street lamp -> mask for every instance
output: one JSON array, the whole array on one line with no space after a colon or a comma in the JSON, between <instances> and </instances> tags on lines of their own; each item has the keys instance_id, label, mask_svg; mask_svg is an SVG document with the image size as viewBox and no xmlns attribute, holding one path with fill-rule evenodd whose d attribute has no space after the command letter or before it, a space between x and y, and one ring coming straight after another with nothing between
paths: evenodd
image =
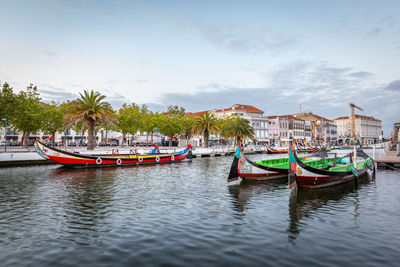
<instances>
[{"instance_id":1,"label":"street lamp","mask_svg":"<svg viewBox=\"0 0 400 267\"><path fill-rule=\"evenodd\" d=\"M7 118L7 117L0 120L5 121L5 143L4 150L6 153L7 139L7 120L8 122Z\"/></svg>"}]
</instances>

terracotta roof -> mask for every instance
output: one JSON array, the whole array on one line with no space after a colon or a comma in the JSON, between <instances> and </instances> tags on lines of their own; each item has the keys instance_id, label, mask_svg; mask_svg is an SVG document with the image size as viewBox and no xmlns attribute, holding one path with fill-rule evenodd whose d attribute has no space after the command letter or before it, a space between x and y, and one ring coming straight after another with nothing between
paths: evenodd
<instances>
[{"instance_id":1,"label":"terracotta roof","mask_svg":"<svg viewBox=\"0 0 400 267\"><path fill-rule=\"evenodd\" d=\"M276 115L272 116L267 116L268 119L275 119L279 117Z\"/></svg>"},{"instance_id":2,"label":"terracotta roof","mask_svg":"<svg viewBox=\"0 0 400 267\"><path fill-rule=\"evenodd\" d=\"M324 117L314 114L310 112L303 112L305 113L300 113L294 114L292 115L296 117L296 115L301 116L303 114L308 116L312 116L316 118L315 120L310 120L313 121L322 120L326 121L333 122L333 120L328 119Z\"/></svg>"},{"instance_id":3,"label":"terracotta roof","mask_svg":"<svg viewBox=\"0 0 400 267\"><path fill-rule=\"evenodd\" d=\"M202 112L198 112L194 113L190 112L185 113L185 116L192 116L199 117L204 114L208 112L209 111L200 111Z\"/></svg>"},{"instance_id":4,"label":"terracotta roof","mask_svg":"<svg viewBox=\"0 0 400 267\"><path fill-rule=\"evenodd\" d=\"M264 113L263 111L253 106L249 105L236 104L232 106L233 107L223 109L213 110L197 112L195 113L189 112L184 115L189 116L191 115L196 116L200 116L205 113L208 112L216 112L216 113L228 111L239 110L251 112L260 113Z\"/></svg>"},{"instance_id":5,"label":"terracotta roof","mask_svg":"<svg viewBox=\"0 0 400 267\"><path fill-rule=\"evenodd\" d=\"M263 111L253 106L249 105L236 104L231 107L230 108L214 110L214 112L222 112L235 110L239 110L253 112L260 113L264 113Z\"/></svg>"},{"instance_id":6,"label":"terracotta roof","mask_svg":"<svg viewBox=\"0 0 400 267\"><path fill-rule=\"evenodd\" d=\"M305 121L305 120L295 117L291 115L283 115L278 117L286 117L291 120Z\"/></svg>"},{"instance_id":7,"label":"terracotta roof","mask_svg":"<svg viewBox=\"0 0 400 267\"><path fill-rule=\"evenodd\" d=\"M381 123L381 120L371 117L373 116L368 116L355 114L354 116L356 117L354 118L358 118L370 120L380 121ZM340 117L333 120L338 120L349 119L350 116L342 116L344 117Z\"/></svg>"},{"instance_id":8,"label":"terracotta roof","mask_svg":"<svg viewBox=\"0 0 400 267\"><path fill-rule=\"evenodd\" d=\"M324 117L314 114L311 114L321 120L333 122L333 120L328 119Z\"/></svg>"}]
</instances>

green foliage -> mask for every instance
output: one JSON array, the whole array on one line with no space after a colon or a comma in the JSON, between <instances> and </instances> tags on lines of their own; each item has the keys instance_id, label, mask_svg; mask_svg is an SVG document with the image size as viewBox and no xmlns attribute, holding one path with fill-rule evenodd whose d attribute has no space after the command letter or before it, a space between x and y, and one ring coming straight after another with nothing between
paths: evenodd
<instances>
[{"instance_id":1,"label":"green foliage","mask_svg":"<svg viewBox=\"0 0 400 267\"><path fill-rule=\"evenodd\" d=\"M80 122L78 123L77 123L71 126L70 129L71 129L80 135L81 135L81 134L86 132L88 128L84 123ZM103 126L99 124L97 125L96 126L96 130L97 132L97 128Z\"/></svg>"},{"instance_id":2,"label":"green foliage","mask_svg":"<svg viewBox=\"0 0 400 267\"><path fill-rule=\"evenodd\" d=\"M220 131L220 127L218 119L212 114L208 112L205 113L199 117L197 117L194 126L194 131L198 133L203 134L204 142L205 147L208 147L208 140L210 133L216 133Z\"/></svg>"},{"instance_id":3,"label":"green foliage","mask_svg":"<svg viewBox=\"0 0 400 267\"><path fill-rule=\"evenodd\" d=\"M63 120L65 113L65 111L62 106L58 106L53 103L54 104L44 105L42 114L41 119L42 117L41 129L44 133L48 133L52 135L54 135L54 133L58 131L62 131L64 129L64 125Z\"/></svg>"},{"instance_id":4,"label":"green foliage","mask_svg":"<svg viewBox=\"0 0 400 267\"><path fill-rule=\"evenodd\" d=\"M186 137L187 140L189 140L192 136L194 133L194 127L196 120L197 119L193 116L188 116L183 119L183 132Z\"/></svg>"},{"instance_id":5,"label":"green foliage","mask_svg":"<svg viewBox=\"0 0 400 267\"><path fill-rule=\"evenodd\" d=\"M83 95L80 92L80 98L68 104L68 108L64 120L67 127L77 123L81 122L88 127L88 150L93 150L94 146L93 139L94 141L95 128L96 124L102 124L106 125L113 124L117 121L115 113L109 103L104 101L105 97L98 92L90 91L90 92L85 90Z\"/></svg>"},{"instance_id":6,"label":"green foliage","mask_svg":"<svg viewBox=\"0 0 400 267\"><path fill-rule=\"evenodd\" d=\"M248 120L237 116L233 116L226 118L222 123L222 130L221 132L224 137L229 138L234 138L238 144L239 143L241 142L242 138L249 137L249 138L254 140L255 139L254 134L254 130L252 126L250 124Z\"/></svg>"},{"instance_id":7,"label":"green foliage","mask_svg":"<svg viewBox=\"0 0 400 267\"><path fill-rule=\"evenodd\" d=\"M180 107L176 105L172 105L168 106L168 108L167 113L171 115L175 115L182 116L182 118L185 114L185 109L182 107Z\"/></svg>"},{"instance_id":8,"label":"green foliage","mask_svg":"<svg viewBox=\"0 0 400 267\"><path fill-rule=\"evenodd\" d=\"M24 133L25 137L24 142L26 146L27 136L31 133L35 133L41 129L42 125L42 116L44 108L40 101L39 95L37 92L37 87L32 85L28 86L26 91L22 91L16 96L16 100L15 113L11 120L12 123L16 128Z\"/></svg>"},{"instance_id":9,"label":"green foliage","mask_svg":"<svg viewBox=\"0 0 400 267\"><path fill-rule=\"evenodd\" d=\"M6 118L6 116L9 120L15 115L16 97L16 96L13 91L12 87L10 87L8 83L5 82L2 86L2 88L0 92L0 119ZM4 126L5 121L0 121L0 126Z\"/></svg>"},{"instance_id":10,"label":"green foliage","mask_svg":"<svg viewBox=\"0 0 400 267\"><path fill-rule=\"evenodd\" d=\"M179 134L183 132L184 128L184 116L185 112L183 108L179 108L178 106L170 106L168 109L167 113L162 114L157 118L159 118L158 122L159 128L160 133L164 134L165 136L169 136L170 139L169 146L172 146L172 137Z\"/></svg>"},{"instance_id":11,"label":"green foliage","mask_svg":"<svg viewBox=\"0 0 400 267\"><path fill-rule=\"evenodd\" d=\"M139 129L141 125L141 116L140 107L133 103L130 105L123 104L122 108L120 108L117 114L117 117L118 121L116 125L118 130L125 136L125 135L129 133L131 134L135 134Z\"/></svg>"},{"instance_id":12,"label":"green foliage","mask_svg":"<svg viewBox=\"0 0 400 267\"><path fill-rule=\"evenodd\" d=\"M147 140L145 141L148 141L148 138L149 134L153 135L153 134L156 130L158 127L160 123L160 118L163 118L157 113L155 113L151 111L146 111L148 112L143 113L143 123L141 129L142 131L147 133Z\"/></svg>"}]
</instances>

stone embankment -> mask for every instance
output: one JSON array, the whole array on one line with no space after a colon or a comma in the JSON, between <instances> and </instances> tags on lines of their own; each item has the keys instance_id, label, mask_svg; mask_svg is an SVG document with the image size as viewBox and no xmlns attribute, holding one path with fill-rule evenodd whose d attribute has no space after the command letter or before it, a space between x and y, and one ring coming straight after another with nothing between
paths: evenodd
<instances>
[{"instance_id":1,"label":"stone embankment","mask_svg":"<svg viewBox=\"0 0 400 267\"><path fill-rule=\"evenodd\" d=\"M0 167L6 167L41 164L51 164L53 163L44 159L36 153L33 147L25 148L17 147L19 148L7 148L7 152L0 151ZM228 146L217 146L219 147L203 148L195 148L193 152L193 157L212 157L233 155L236 151L236 147ZM73 148L68 147L65 151L72 152L79 152L79 154L128 154L134 149L125 147L124 148L116 147L98 147L93 151L88 151L84 148L77 147ZM265 147L261 146L250 146L245 148L245 153L266 153ZM171 149L168 147L160 147L160 152L174 152L184 148L175 148ZM138 147L138 153L149 153L154 148L150 147Z\"/></svg>"}]
</instances>

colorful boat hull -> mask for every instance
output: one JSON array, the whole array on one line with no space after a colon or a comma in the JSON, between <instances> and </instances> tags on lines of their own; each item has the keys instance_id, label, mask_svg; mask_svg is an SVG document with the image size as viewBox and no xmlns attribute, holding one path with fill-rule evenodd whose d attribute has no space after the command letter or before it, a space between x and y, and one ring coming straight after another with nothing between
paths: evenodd
<instances>
[{"instance_id":1,"label":"colorful boat hull","mask_svg":"<svg viewBox=\"0 0 400 267\"><path fill-rule=\"evenodd\" d=\"M267 153L272 154L284 154L288 153L288 150L286 149L278 149L280 150L274 149L272 148L267 145L266 146ZM319 150L309 147L311 148L299 148L295 151L302 153L310 153L318 151Z\"/></svg>"},{"instance_id":2,"label":"colorful boat hull","mask_svg":"<svg viewBox=\"0 0 400 267\"><path fill-rule=\"evenodd\" d=\"M307 188L316 188L327 187L351 181L357 180L366 176L372 177L376 168L373 160L364 153L362 156L365 159L359 162L359 168L355 169L349 164L341 166L335 164L331 166L321 167L318 168L310 166L310 163L303 163L297 156L294 148L290 145L289 152L290 169L289 172L289 189L295 185Z\"/></svg>"},{"instance_id":3,"label":"colorful boat hull","mask_svg":"<svg viewBox=\"0 0 400 267\"><path fill-rule=\"evenodd\" d=\"M92 154L92 155L73 153L47 146L42 143L37 141L35 144L36 152L44 158L67 167L80 168L114 167L149 164L170 163L182 161L187 158L191 160L191 149L188 147L180 152L172 153L141 154L122 154L106 155L102 154L96 155Z\"/></svg>"},{"instance_id":4,"label":"colorful boat hull","mask_svg":"<svg viewBox=\"0 0 400 267\"><path fill-rule=\"evenodd\" d=\"M230 173L228 178L228 182L236 180L240 177L245 179L254 180L269 180L283 178L287 177L288 172L288 168L276 168L260 164L252 161L247 158L241 150L242 149L238 148L233 160L231 167Z\"/></svg>"}]
</instances>

